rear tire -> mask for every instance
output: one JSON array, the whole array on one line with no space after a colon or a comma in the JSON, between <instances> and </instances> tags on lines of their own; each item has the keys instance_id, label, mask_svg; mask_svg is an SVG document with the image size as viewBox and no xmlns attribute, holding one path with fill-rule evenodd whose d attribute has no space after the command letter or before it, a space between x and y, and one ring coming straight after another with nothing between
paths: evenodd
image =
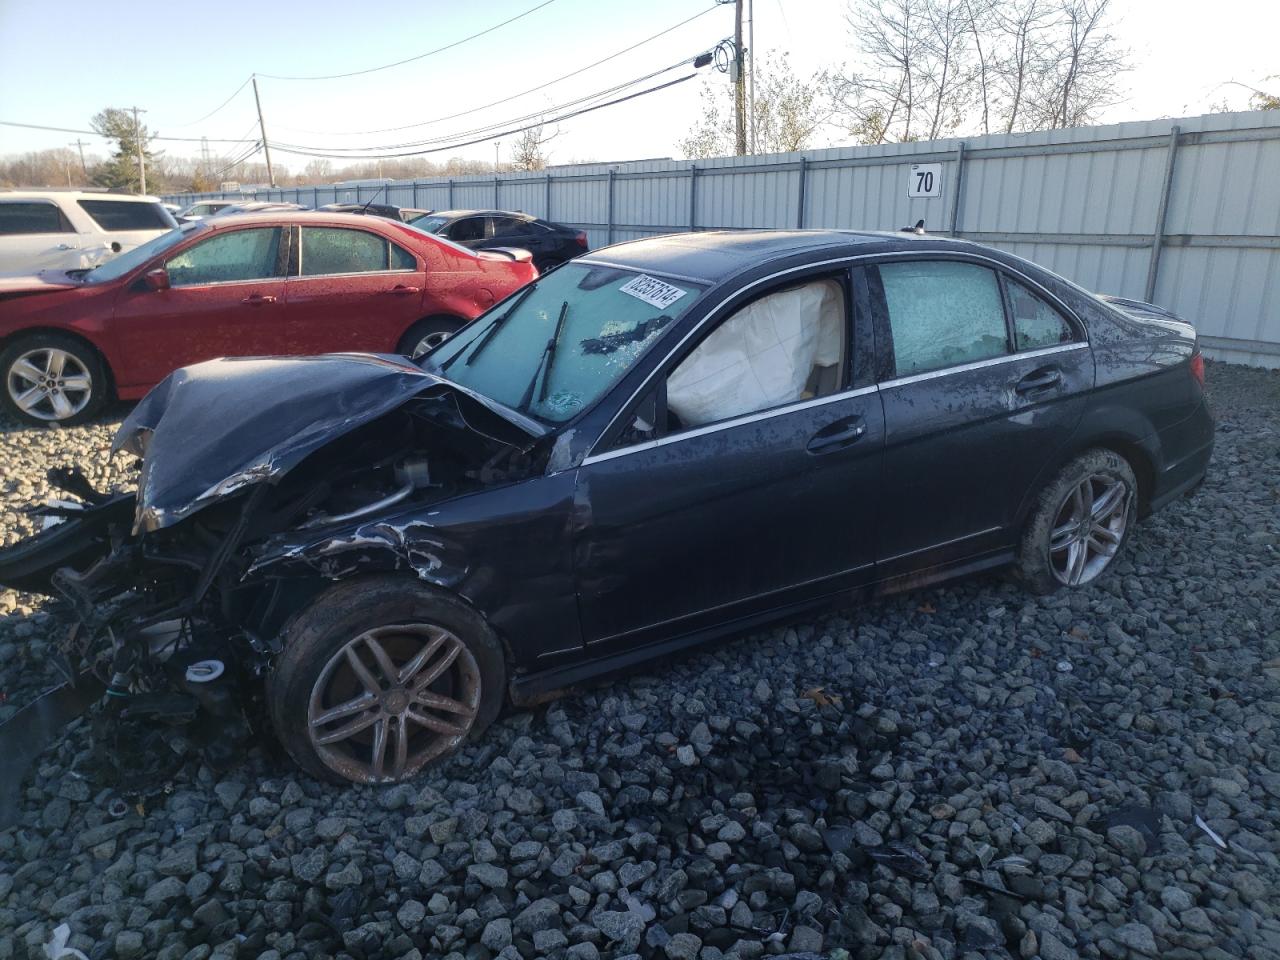
<instances>
[{"instance_id":1,"label":"rear tire","mask_svg":"<svg viewBox=\"0 0 1280 960\"><path fill-rule=\"evenodd\" d=\"M1061 589L1086 587L1105 573L1124 549L1136 520L1138 489L1135 474L1125 458L1111 450L1095 449L1083 453L1065 465L1037 497L1022 536L1015 565L1015 573L1032 591L1046 595Z\"/></svg>"},{"instance_id":2,"label":"rear tire","mask_svg":"<svg viewBox=\"0 0 1280 960\"><path fill-rule=\"evenodd\" d=\"M68 335L51 332L31 334L14 339L0 354L0 401L7 412L25 424L73 426L89 420L101 410L109 395L109 379L106 365L95 349L77 338Z\"/></svg>"},{"instance_id":3,"label":"rear tire","mask_svg":"<svg viewBox=\"0 0 1280 960\"><path fill-rule=\"evenodd\" d=\"M324 592L284 628L283 649L267 681L267 696L273 727L286 750L304 772L332 782L391 783L410 779L429 764L453 752L466 739L478 737L496 718L504 699L506 668L500 643L483 618L462 601L438 589L403 577L386 576L343 581Z\"/></svg>"},{"instance_id":4,"label":"rear tire","mask_svg":"<svg viewBox=\"0 0 1280 960\"><path fill-rule=\"evenodd\" d=\"M412 326L402 338L396 351L416 361L427 352L445 341L463 325L464 321L449 317L434 317L419 321Z\"/></svg>"}]
</instances>

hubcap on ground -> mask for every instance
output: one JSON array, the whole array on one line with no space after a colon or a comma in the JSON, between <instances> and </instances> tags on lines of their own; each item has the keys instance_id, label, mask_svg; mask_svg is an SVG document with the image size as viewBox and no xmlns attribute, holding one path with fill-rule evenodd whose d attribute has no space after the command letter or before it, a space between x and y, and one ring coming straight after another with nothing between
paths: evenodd
<instances>
[{"instance_id":1,"label":"hubcap on ground","mask_svg":"<svg viewBox=\"0 0 1280 960\"><path fill-rule=\"evenodd\" d=\"M367 783L390 782L409 778L432 760L456 746L469 733L478 711L481 689L480 671L473 655L455 635L440 627L424 623L376 627L349 641L330 658L314 684L309 703L307 722L309 739L325 765L350 781Z\"/></svg>"},{"instance_id":2,"label":"hubcap on ground","mask_svg":"<svg viewBox=\"0 0 1280 960\"><path fill-rule=\"evenodd\" d=\"M16 406L29 416L52 422L68 419L83 410L91 398L93 386L90 372L75 355L57 348L40 348L21 354L8 369L6 378L9 395Z\"/></svg>"},{"instance_id":3,"label":"hubcap on ground","mask_svg":"<svg viewBox=\"0 0 1280 960\"><path fill-rule=\"evenodd\" d=\"M1125 483L1115 478L1097 474L1087 478L1069 491L1057 512L1049 543L1050 566L1056 578L1065 585L1076 586L1090 582L1102 573L1116 554L1123 539L1129 516L1129 491Z\"/></svg>"},{"instance_id":4,"label":"hubcap on ground","mask_svg":"<svg viewBox=\"0 0 1280 960\"><path fill-rule=\"evenodd\" d=\"M412 360L417 360L426 353L447 340L450 334L442 331L438 331L426 335L420 339L413 349L411 356Z\"/></svg>"}]
</instances>

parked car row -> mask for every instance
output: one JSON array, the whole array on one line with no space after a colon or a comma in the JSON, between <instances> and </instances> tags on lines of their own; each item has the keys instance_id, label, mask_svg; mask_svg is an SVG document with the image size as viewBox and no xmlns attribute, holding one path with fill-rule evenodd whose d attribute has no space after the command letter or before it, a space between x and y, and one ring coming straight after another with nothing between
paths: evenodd
<instances>
[{"instance_id":1,"label":"parked car row","mask_svg":"<svg viewBox=\"0 0 1280 960\"><path fill-rule=\"evenodd\" d=\"M264 352L253 338L283 328L267 349L362 348L363 324L403 352L416 348L430 285L468 276L471 296L449 308L457 318L502 301L414 363L364 354L220 360L186 367L165 378L127 417L115 444L143 458L137 494L96 494L82 475L51 473L51 481L84 500L55 514L64 522L0 555L0 585L63 595L92 615L74 636L76 658L93 665L124 714L147 710L130 693L169 685L180 699L189 664L217 664L218 703L259 700L296 764L318 778L365 783L404 781L492 723L505 702L532 704L598 676L805 611L1007 566L1034 592L1081 588L1101 576L1119 557L1138 519L1191 489L1203 478L1214 442L1201 354L1193 326L1130 301L1113 305L1018 257L962 240L838 231L711 232L634 241L576 259L534 281L530 255L467 250L409 224L344 214L296 213L192 223L60 293L27 295L28 304L62 302L65 317L95 312L76 336L99 335L130 396L191 355L190 338L170 332L207 317L206 352ZM31 346L16 371L36 387L69 388L66 366L41 369ZM236 710L206 716L234 742ZM178 622L167 644L148 630Z\"/></svg>"},{"instance_id":2,"label":"parked car row","mask_svg":"<svg viewBox=\"0 0 1280 960\"><path fill-rule=\"evenodd\" d=\"M529 251L511 248L474 251L408 224L379 217L304 211L265 211L246 215L218 215L165 232L92 271L48 272L32 277L0 279L0 404L25 422L77 423L92 416L110 395L135 400L174 369L219 356L312 354L339 351L364 351L419 356L538 274Z\"/></svg>"}]
</instances>

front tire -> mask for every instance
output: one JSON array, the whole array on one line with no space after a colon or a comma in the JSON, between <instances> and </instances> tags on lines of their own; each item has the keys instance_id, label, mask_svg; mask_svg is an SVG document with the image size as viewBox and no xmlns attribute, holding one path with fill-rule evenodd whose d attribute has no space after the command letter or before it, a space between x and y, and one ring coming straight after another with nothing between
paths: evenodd
<instances>
[{"instance_id":1,"label":"front tire","mask_svg":"<svg viewBox=\"0 0 1280 960\"><path fill-rule=\"evenodd\" d=\"M462 325L462 321L449 317L436 317L422 320L414 324L406 333L399 343L397 352L416 361L429 351L442 343L456 332Z\"/></svg>"},{"instance_id":2,"label":"front tire","mask_svg":"<svg viewBox=\"0 0 1280 960\"><path fill-rule=\"evenodd\" d=\"M506 672L500 643L485 621L462 601L432 587L399 576L349 580L331 587L290 622L283 634L284 649L268 678L268 700L273 725L285 749L301 768L316 777L336 782L391 783L410 779L429 764L455 750L463 741L480 735L496 717L503 702Z\"/></svg>"},{"instance_id":3,"label":"front tire","mask_svg":"<svg viewBox=\"0 0 1280 960\"><path fill-rule=\"evenodd\" d=\"M1016 563L1017 576L1035 592L1045 594L1064 588L1080 588L1098 579L1122 552L1136 520L1138 490L1135 474L1125 458L1111 450L1095 449L1082 454L1065 465L1037 497L1021 540Z\"/></svg>"},{"instance_id":4,"label":"front tire","mask_svg":"<svg viewBox=\"0 0 1280 960\"><path fill-rule=\"evenodd\" d=\"M72 426L89 420L99 412L108 397L108 373L100 355L91 347L74 337L55 333L42 333L19 337L0 353L0 401L10 414L26 424Z\"/></svg>"}]
</instances>

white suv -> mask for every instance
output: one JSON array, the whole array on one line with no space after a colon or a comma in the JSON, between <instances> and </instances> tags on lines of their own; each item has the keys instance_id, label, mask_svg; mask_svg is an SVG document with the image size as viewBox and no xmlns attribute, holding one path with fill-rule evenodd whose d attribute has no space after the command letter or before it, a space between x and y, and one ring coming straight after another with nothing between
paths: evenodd
<instances>
[{"instance_id":1,"label":"white suv","mask_svg":"<svg viewBox=\"0 0 1280 960\"><path fill-rule=\"evenodd\" d=\"M77 191L2 191L0 195L0 276L29 275L44 270L88 270L177 226L176 222L158 198Z\"/></svg>"}]
</instances>

